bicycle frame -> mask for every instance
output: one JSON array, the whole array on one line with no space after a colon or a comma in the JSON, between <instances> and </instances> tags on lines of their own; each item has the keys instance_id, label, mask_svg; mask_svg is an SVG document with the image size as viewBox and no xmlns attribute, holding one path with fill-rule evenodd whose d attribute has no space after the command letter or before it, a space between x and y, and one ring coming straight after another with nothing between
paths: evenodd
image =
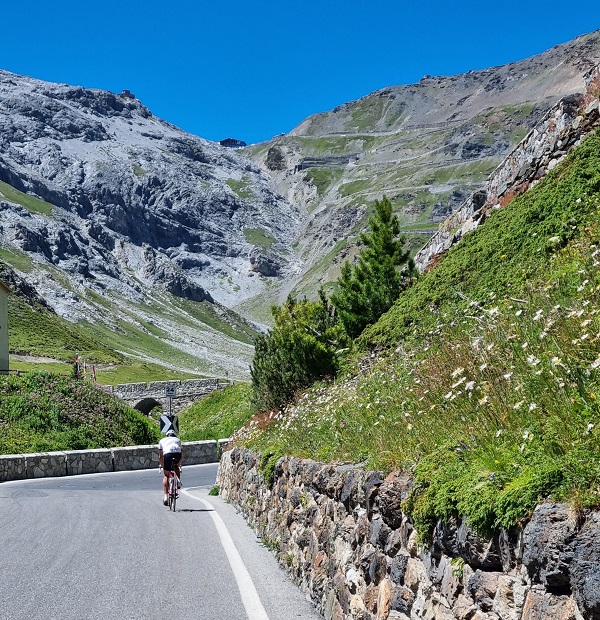
<instances>
[{"instance_id":1,"label":"bicycle frame","mask_svg":"<svg viewBox=\"0 0 600 620\"><path fill-rule=\"evenodd\" d=\"M165 471L168 478L168 505L171 510L176 511L176 501L178 497L178 487L179 479L174 471Z\"/></svg>"}]
</instances>

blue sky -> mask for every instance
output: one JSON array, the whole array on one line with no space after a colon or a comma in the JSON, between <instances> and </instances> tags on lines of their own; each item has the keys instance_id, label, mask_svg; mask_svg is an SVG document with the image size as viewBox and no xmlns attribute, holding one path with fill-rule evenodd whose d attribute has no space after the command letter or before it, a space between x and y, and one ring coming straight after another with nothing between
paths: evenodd
<instances>
[{"instance_id":1,"label":"blue sky","mask_svg":"<svg viewBox=\"0 0 600 620\"><path fill-rule=\"evenodd\" d=\"M66 0L32 0L26 3L6 2L2 8L3 29L0 38L0 68L41 79L119 92L127 87L157 116L211 141L231 137L254 143L291 130L310 114L325 111L386 86L414 83L424 75L450 75L520 60L600 27L600 16L596 1L580 0L574 6L551 1L545 3L507 0L500 2L404 2L388 0L306 0L302 2L222 0L182 0L175 2L105 0L101 3Z\"/></svg>"}]
</instances>

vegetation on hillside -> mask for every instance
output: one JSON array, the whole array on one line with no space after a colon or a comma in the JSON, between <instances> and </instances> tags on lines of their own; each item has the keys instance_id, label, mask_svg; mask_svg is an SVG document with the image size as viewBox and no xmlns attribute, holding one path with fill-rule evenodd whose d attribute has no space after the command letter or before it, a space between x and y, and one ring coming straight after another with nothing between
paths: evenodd
<instances>
[{"instance_id":1,"label":"vegetation on hillside","mask_svg":"<svg viewBox=\"0 0 600 620\"><path fill-rule=\"evenodd\" d=\"M363 247L359 254L355 265L345 261L338 283L338 289L332 297L332 302L347 334L353 339L360 335L366 326L373 323L395 303L414 270L414 265L404 247L405 237L399 236L400 226L398 217L394 215L391 202L384 196L382 201L375 201L375 212L369 220L370 232L361 234L359 238ZM408 264L408 271L404 274L398 267Z\"/></svg>"},{"instance_id":2,"label":"vegetation on hillside","mask_svg":"<svg viewBox=\"0 0 600 620\"><path fill-rule=\"evenodd\" d=\"M281 406L292 400L295 394L315 381L336 376L340 370L342 354L347 351L352 340L362 332L366 325L373 323L391 306L416 272L408 251L404 249L405 238L399 235L400 227L398 218L394 215L391 202L384 196L382 201L375 201L375 211L369 220L370 232L361 234L359 238L362 246L355 263L345 262L340 277L336 283L336 291L329 301L324 290L319 289L319 300L315 302L304 299L300 301L290 295L282 307L273 307L274 326L266 335L257 337L251 371L254 404L261 411Z\"/></svg>"},{"instance_id":3,"label":"vegetation on hillside","mask_svg":"<svg viewBox=\"0 0 600 620\"><path fill-rule=\"evenodd\" d=\"M254 409L250 403L250 396L251 388L249 383L235 383L222 390L213 392L192 405L179 415L180 437L183 441L217 440L230 437L237 430L249 421L254 413Z\"/></svg>"},{"instance_id":4,"label":"vegetation on hillside","mask_svg":"<svg viewBox=\"0 0 600 620\"><path fill-rule=\"evenodd\" d=\"M158 426L139 412L112 396L101 391L94 384L48 373L32 373L24 376L10 375L0 377L0 454L12 454L64 450L102 448L132 445L154 444L160 437Z\"/></svg>"},{"instance_id":5,"label":"vegetation on hillside","mask_svg":"<svg viewBox=\"0 0 600 620\"><path fill-rule=\"evenodd\" d=\"M270 455L287 453L328 461L364 462L372 468L413 470L416 485L406 507L424 538L438 518L461 513L480 531L513 526L526 517L541 498L550 497L586 506L600 505L600 468L597 457L600 446L600 362L598 342L600 338L600 134L592 135L540 184L499 211L440 260L438 267L423 275L375 325L365 331L358 342L373 351L357 363L355 373L307 391L293 404L255 417L236 437L237 441Z\"/></svg>"},{"instance_id":6,"label":"vegetation on hillside","mask_svg":"<svg viewBox=\"0 0 600 620\"><path fill-rule=\"evenodd\" d=\"M72 361L77 353L89 361L93 362L118 363L123 362L123 356L85 331L82 327L71 323L47 309L34 303L28 303L26 299L17 295L10 295L8 302L9 326L9 339L11 351L52 358L63 361Z\"/></svg>"},{"instance_id":7,"label":"vegetation on hillside","mask_svg":"<svg viewBox=\"0 0 600 620\"><path fill-rule=\"evenodd\" d=\"M281 406L290 401L298 390L308 387L316 380L327 376L332 377L336 375L339 368L339 354L348 339L338 319L334 316L331 306L324 293L320 290L320 299L315 302L307 300L298 301L291 297L280 307L273 307L274 326L268 333L257 338L255 344L255 353L251 369L253 394L251 399L259 411Z\"/></svg>"}]
</instances>

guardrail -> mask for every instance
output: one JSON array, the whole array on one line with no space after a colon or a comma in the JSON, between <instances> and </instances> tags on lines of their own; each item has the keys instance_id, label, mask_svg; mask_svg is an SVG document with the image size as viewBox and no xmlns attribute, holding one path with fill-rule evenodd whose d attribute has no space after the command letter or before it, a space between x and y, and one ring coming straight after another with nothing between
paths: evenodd
<instances>
[{"instance_id":1,"label":"guardrail","mask_svg":"<svg viewBox=\"0 0 600 620\"><path fill-rule=\"evenodd\" d=\"M8 455L0 455L0 482L48 477L55 477L84 474L124 471L159 468L157 445L120 447L106 449L84 450ZM200 464L218 462L228 439L222 439L182 443L184 465Z\"/></svg>"}]
</instances>

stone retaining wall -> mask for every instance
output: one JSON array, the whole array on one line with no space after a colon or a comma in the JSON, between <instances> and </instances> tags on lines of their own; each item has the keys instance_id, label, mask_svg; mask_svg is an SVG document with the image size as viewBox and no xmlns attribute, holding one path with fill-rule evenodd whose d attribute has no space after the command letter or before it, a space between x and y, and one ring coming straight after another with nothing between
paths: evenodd
<instances>
[{"instance_id":1,"label":"stone retaining wall","mask_svg":"<svg viewBox=\"0 0 600 620\"><path fill-rule=\"evenodd\" d=\"M158 451L156 445L105 449L53 452L37 454L7 455L0 456L0 482L34 478L134 470L158 468ZM183 442L183 464L190 465L218 462L224 439L195 442Z\"/></svg>"},{"instance_id":2,"label":"stone retaining wall","mask_svg":"<svg viewBox=\"0 0 600 620\"><path fill-rule=\"evenodd\" d=\"M415 264L420 271L434 266L438 257L457 243L463 236L483 223L491 210L505 206L516 196L522 193L541 179L563 159L571 149L600 125L600 67L596 67L585 76L586 93L565 97L546 114L544 118L509 155L491 175L482 189L474 193L450 216L446 219L424 247L415 255Z\"/></svg>"},{"instance_id":3,"label":"stone retaining wall","mask_svg":"<svg viewBox=\"0 0 600 620\"><path fill-rule=\"evenodd\" d=\"M410 519L401 510L401 503L406 499L413 483L407 475L391 474L385 479L379 474L354 465L338 466L287 457L277 463L273 485L268 487L258 469L260 455L238 448L223 454L217 479L221 496L236 506L267 545L275 549L277 558L295 582L307 593L327 620L455 620L600 620L600 512L576 512L566 505L540 504L523 530L500 533L488 540L479 538L464 521L437 524L431 549L420 548Z\"/></svg>"}]
</instances>

